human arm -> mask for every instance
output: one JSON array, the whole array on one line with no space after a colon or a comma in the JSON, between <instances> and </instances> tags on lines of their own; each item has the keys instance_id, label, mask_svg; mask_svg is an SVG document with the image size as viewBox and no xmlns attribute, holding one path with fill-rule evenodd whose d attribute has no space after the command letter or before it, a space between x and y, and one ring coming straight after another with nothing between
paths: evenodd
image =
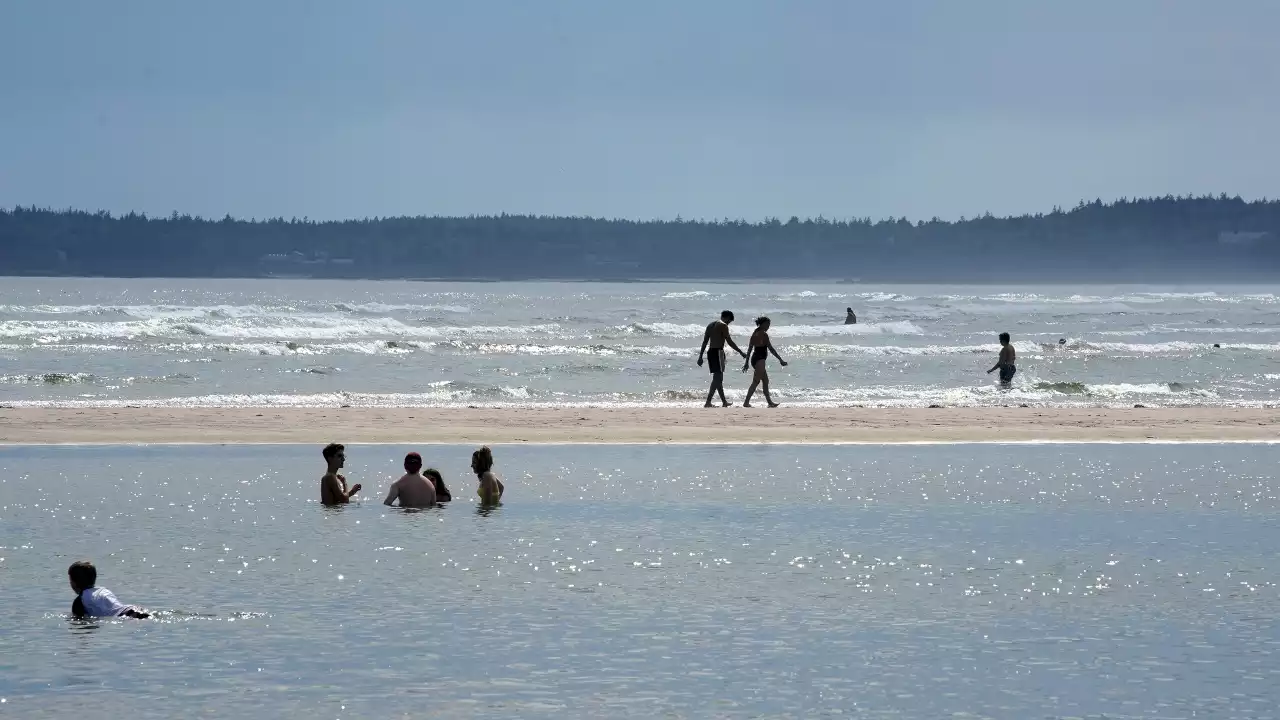
<instances>
[{"instance_id":1,"label":"human arm","mask_svg":"<svg viewBox=\"0 0 1280 720\"><path fill-rule=\"evenodd\" d=\"M706 348L710 340L711 326L709 325L704 332L704 334L698 356L697 360L697 364L700 368L703 365Z\"/></svg>"},{"instance_id":2,"label":"human arm","mask_svg":"<svg viewBox=\"0 0 1280 720\"><path fill-rule=\"evenodd\" d=\"M772 353L775 358L779 361L780 365L785 367L788 363L780 357L770 340L767 345L768 351Z\"/></svg>"},{"instance_id":3,"label":"human arm","mask_svg":"<svg viewBox=\"0 0 1280 720\"><path fill-rule=\"evenodd\" d=\"M727 345L732 348L742 356L747 359L748 354L739 348L734 342L727 326L724 328L724 338Z\"/></svg>"},{"instance_id":4,"label":"human arm","mask_svg":"<svg viewBox=\"0 0 1280 720\"><path fill-rule=\"evenodd\" d=\"M325 492L322 493L322 499L325 504L346 504L361 488L361 484L356 484L349 491L345 484L345 479L342 475L330 474L325 476L323 480Z\"/></svg>"},{"instance_id":5,"label":"human arm","mask_svg":"<svg viewBox=\"0 0 1280 720\"><path fill-rule=\"evenodd\" d=\"M399 495L399 481L395 481L390 487L388 495L384 501L384 505L388 506L392 506Z\"/></svg>"}]
</instances>

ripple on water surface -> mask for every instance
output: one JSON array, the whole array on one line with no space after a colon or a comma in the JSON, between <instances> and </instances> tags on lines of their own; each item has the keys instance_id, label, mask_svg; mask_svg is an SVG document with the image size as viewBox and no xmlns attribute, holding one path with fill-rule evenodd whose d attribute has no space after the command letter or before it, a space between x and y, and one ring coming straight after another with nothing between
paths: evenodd
<instances>
[{"instance_id":1,"label":"ripple on water surface","mask_svg":"<svg viewBox=\"0 0 1280 720\"><path fill-rule=\"evenodd\" d=\"M346 475L365 487L362 503L329 511L316 505L320 453L312 447L0 448L0 577L10 611L0 621L0 708L28 717L87 711L141 717L187 715L383 717L407 712L459 717L810 716L824 713L991 716L1264 717L1278 702L1277 484L1272 475L1280 449L1272 446L953 446L919 447L498 447L496 455L509 489L504 507L478 510L467 465L470 447L417 447L443 473L458 500L441 509L400 512L379 504L408 447L349 446ZM82 556L96 561L103 587L161 612L156 622L70 622L65 567Z\"/></svg>"}]
</instances>

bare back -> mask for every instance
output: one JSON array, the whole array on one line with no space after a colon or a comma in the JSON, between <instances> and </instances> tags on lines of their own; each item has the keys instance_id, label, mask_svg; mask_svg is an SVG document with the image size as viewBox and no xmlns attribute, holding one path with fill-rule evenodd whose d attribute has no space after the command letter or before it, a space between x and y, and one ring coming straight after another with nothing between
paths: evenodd
<instances>
[{"instance_id":1,"label":"bare back","mask_svg":"<svg viewBox=\"0 0 1280 720\"><path fill-rule=\"evenodd\" d=\"M384 504L391 505L397 497L401 508L422 508L429 507L435 504L437 499L435 487L431 480L420 473L407 473L394 483Z\"/></svg>"},{"instance_id":2,"label":"bare back","mask_svg":"<svg viewBox=\"0 0 1280 720\"><path fill-rule=\"evenodd\" d=\"M716 350L723 350L729 337L729 329L727 324L720 320L716 320L709 324L706 329L705 335L707 339L709 348Z\"/></svg>"}]
</instances>

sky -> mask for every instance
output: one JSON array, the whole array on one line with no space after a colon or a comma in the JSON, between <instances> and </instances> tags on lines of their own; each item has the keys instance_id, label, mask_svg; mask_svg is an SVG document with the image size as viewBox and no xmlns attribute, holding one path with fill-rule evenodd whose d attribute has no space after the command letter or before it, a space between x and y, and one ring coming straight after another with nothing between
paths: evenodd
<instances>
[{"instance_id":1,"label":"sky","mask_svg":"<svg viewBox=\"0 0 1280 720\"><path fill-rule=\"evenodd\" d=\"M1070 0L648 0L642 3L601 0L218 0L60 0L0 3L0 205L319 219L384 216L519 213L634 218L907 217L913 220L1046 211L1084 199L1194 193L1280 198L1280 52L1274 51L1280 4L1270 0Z\"/></svg>"}]
</instances>

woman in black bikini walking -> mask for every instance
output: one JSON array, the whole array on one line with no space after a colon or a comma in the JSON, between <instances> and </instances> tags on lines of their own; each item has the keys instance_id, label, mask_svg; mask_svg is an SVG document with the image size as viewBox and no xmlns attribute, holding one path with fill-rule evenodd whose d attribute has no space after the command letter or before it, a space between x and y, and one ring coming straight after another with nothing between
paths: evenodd
<instances>
[{"instance_id":1,"label":"woman in black bikini walking","mask_svg":"<svg viewBox=\"0 0 1280 720\"><path fill-rule=\"evenodd\" d=\"M763 393L769 407L777 407L778 403L772 401L769 391L769 381L766 369L767 355L771 352L784 368L788 364L780 357L772 345L768 332L772 321L767 317L761 317L756 320L757 328L750 337L747 350L747 362L742 369L745 374L749 366L754 369L754 375L746 396L743 407L751 407L750 401L758 385L762 386Z\"/></svg>"}]
</instances>

